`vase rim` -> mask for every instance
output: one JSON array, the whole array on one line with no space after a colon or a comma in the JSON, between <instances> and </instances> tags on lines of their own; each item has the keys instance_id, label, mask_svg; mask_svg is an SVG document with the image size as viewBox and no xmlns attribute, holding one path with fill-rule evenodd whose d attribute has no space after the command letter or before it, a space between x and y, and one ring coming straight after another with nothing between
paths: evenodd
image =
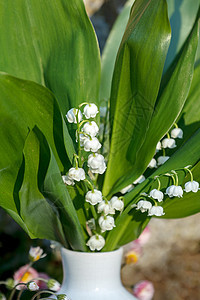
<instances>
[{"instance_id":1,"label":"vase rim","mask_svg":"<svg viewBox=\"0 0 200 300\"><path fill-rule=\"evenodd\" d=\"M74 253L82 255L97 255L101 256L106 255L111 255L115 253L119 253L123 252L123 248L121 247L117 249L112 251L98 252L85 252L73 250L63 247L61 247L61 251L71 253L71 254Z\"/></svg>"}]
</instances>

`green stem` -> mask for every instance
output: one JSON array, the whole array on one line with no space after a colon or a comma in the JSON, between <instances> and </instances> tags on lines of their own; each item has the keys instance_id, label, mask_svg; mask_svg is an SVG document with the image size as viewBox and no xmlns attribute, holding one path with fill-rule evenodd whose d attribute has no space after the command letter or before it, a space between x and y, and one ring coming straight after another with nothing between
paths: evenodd
<instances>
[{"instance_id":1,"label":"green stem","mask_svg":"<svg viewBox=\"0 0 200 300\"><path fill-rule=\"evenodd\" d=\"M163 154L164 158L166 156L166 152L164 147L163 149Z\"/></svg>"},{"instance_id":2,"label":"green stem","mask_svg":"<svg viewBox=\"0 0 200 300\"><path fill-rule=\"evenodd\" d=\"M0 285L7 285L7 282L5 281L0 281Z\"/></svg>"},{"instance_id":3,"label":"green stem","mask_svg":"<svg viewBox=\"0 0 200 300\"><path fill-rule=\"evenodd\" d=\"M97 218L97 214L94 206L92 204L91 206L91 211L93 216L96 221Z\"/></svg>"},{"instance_id":4,"label":"green stem","mask_svg":"<svg viewBox=\"0 0 200 300\"><path fill-rule=\"evenodd\" d=\"M190 169L186 167L184 169L188 171L191 177L191 182L193 182L193 175Z\"/></svg>"},{"instance_id":5,"label":"green stem","mask_svg":"<svg viewBox=\"0 0 200 300\"><path fill-rule=\"evenodd\" d=\"M18 293L17 300L20 300L21 296L24 291L23 289Z\"/></svg>"},{"instance_id":6,"label":"green stem","mask_svg":"<svg viewBox=\"0 0 200 300\"><path fill-rule=\"evenodd\" d=\"M178 175L177 174L173 169L172 172L175 176L176 181L175 184L177 187L178 185Z\"/></svg>"},{"instance_id":7,"label":"green stem","mask_svg":"<svg viewBox=\"0 0 200 300\"><path fill-rule=\"evenodd\" d=\"M158 177L156 177L156 179L158 182L158 186L157 190L160 191L161 183Z\"/></svg>"},{"instance_id":8,"label":"green stem","mask_svg":"<svg viewBox=\"0 0 200 300\"><path fill-rule=\"evenodd\" d=\"M84 105L89 105L91 103L85 102L81 103L78 107L80 108Z\"/></svg>"},{"instance_id":9,"label":"green stem","mask_svg":"<svg viewBox=\"0 0 200 300\"><path fill-rule=\"evenodd\" d=\"M177 124L175 122L174 124L175 128L179 128Z\"/></svg>"},{"instance_id":10,"label":"green stem","mask_svg":"<svg viewBox=\"0 0 200 300\"><path fill-rule=\"evenodd\" d=\"M170 135L168 131L167 134L166 134L168 139L170 139Z\"/></svg>"},{"instance_id":11,"label":"green stem","mask_svg":"<svg viewBox=\"0 0 200 300\"><path fill-rule=\"evenodd\" d=\"M94 192L94 188L90 181L87 179L85 179L84 182L86 182L88 184L92 191L93 194Z\"/></svg>"},{"instance_id":12,"label":"green stem","mask_svg":"<svg viewBox=\"0 0 200 300\"><path fill-rule=\"evenodd\" d=\"M52 295L57 295L55 293L48 290L42 290L44 291L40 291L35 294L31 299L32 300L33 300L39 295L46 293L48 293Z\"/></svg>"},{"instance_id":13,"label":"green stem","mask_svg":"<svg viewBox=\"0 0 200 300\"><path fill-rule=\"evenodd\" d=\"M8 300L12 300L14 295L15 295L16 289L17 286L21 285L27 286L26 285L25 283L18 283L17 285L16 284L14 288L13 288L9 297Z\"/></svg>"}]
</instances>

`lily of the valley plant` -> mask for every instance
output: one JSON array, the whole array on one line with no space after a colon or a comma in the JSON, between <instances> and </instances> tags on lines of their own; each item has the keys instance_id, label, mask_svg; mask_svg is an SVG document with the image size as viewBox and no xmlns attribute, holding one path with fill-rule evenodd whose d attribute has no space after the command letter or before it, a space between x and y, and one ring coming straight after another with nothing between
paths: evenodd
<instances>
[{"instance_id":1,"label":"lily of the valley plant","mask_svg":"<svg viewBox=\"0 0 200 300\"><path fill-rule=\"evenodd\" d=\"M199 22L199 1L193 1L188 5L188 1L182 1L181 12L173 0L144 0L128 1L112 30L101 59L96 35L81 0L49 0L18 0L12 1L2 0L0 5L1 15L0 38L1 47L0 66L0 172L0 204L31 237L57 241L65 247L79 251L111 251L137 238L147 225L151 217L168 218L180 218L200 212L200 194L199 190L200 172L200 88L199 84L200 70L198 44ZM180 24L173 22L175 15L180 13L183 23L186 15L188 21L183 30Z\"/></svg>"}]
</instances>

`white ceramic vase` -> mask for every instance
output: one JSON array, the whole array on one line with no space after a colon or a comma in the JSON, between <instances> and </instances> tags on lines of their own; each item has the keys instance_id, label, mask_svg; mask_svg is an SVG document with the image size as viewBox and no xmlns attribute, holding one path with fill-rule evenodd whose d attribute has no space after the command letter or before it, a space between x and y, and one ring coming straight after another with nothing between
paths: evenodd
<instances>
[{"instance_id":1,"label":"white ceramic vase","mask_svg":"<svg viewBox=\"0 0 200 300\"><path fill-rule=\"evenodd\" d=\"M120 275L121 262L123 251L123 249L121 248L115 251L109 252L91 253L81 252L72 251L67 249L62 248L61 252L63 264L63 268L64 276L62 285L59 294L66 294L70 300L136 300L136 298L124 288L121 282Z\"/></svg>"}]
</instances>

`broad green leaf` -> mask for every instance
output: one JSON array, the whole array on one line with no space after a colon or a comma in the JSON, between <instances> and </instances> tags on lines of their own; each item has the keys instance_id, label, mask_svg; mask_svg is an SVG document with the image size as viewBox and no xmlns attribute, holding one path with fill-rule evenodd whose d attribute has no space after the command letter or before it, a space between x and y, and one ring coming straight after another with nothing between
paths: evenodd
<instances>
[{"instance_id":1,"label":"broad green leaf","mask_svg":"<svg viewBox=\"0 0 200 300\"><path fill-rule=\"evenodd\" d=\"M70 1L62 0L0 0L0 43L1 47L0 66L0 70L23 79L32 80L46 86L55 93L60 105L62 112L66 113L69 108L73 107L82 102L87 101L97 102L100 77L100 61L99 50L95 34L84 7L83 1L77 0Z\"/></svg>"},{"instance_id":2,"label":"broad green leaf","mask_svg":"<svg viewBox=\"0 0 200 300\"><path fill-rule=\"evenodd\" d=\"M111 95L111 145L108 165L103 190L104 194L107 195L116 183L118 179L129 173L133 166L142 143L145 139L147 131L153 112L156 99L158 92L162 74L162 70L170 41L170 28L167 13L166 1L144 0L139 0L134 3L129 20L118 54L115 67Z\"/></svg>"},{"instance_id":3,"label":"broad green leaf","mask_svg":"<svg viewBox=\"0 0 200 300\"><path fill-rule=\"evenodd\" d=\"M20 169L23 157L22 153L27 136L30 130L36 125L43 131L52 149L58 163L60 170L67 169L71 166L70 160L72 159L74 151L73 145L68 133L66 126L63 121L56 100L50 91L43 87L32 82L21 80L6 74L0 73L0 118L1 122L0 131L0 137L1 141L0 150L0 204L18 223L23 221L16 215L20 213L20 205L18 197L18 193L22 182L23 174L21 175ZM64 144L68 145L66 150Z\"/></svg>"},{"instance_id":4,"label":"broad green leaf","mask_svg":"<svg viewBox=\"0 0 200 300\"><path fill-rule=\"evenodd\" d=\"M59 217L54 208L44 197L38 188L38 176L41 176L41 173L46 171L50 157L50 153L47 153L44 148L44 142L40 144L40 142L34 132L35 131L31 131L27 137L23 153L24 153L24 176L22 185L19 192L20 206L20 213L24 221L30 232L31 232L38 238L43 238L58 241L65 245L63 232Z\"/></svg>"},{"instance_id":5,"label":"broad green leaf","mask_svg":"<svg viewBox=\"0 0 200 300\"><path fill-rule=\"evenodd\" d=\"M176 61L176 64L166 85L162 92L159 96L155 105L153 113L147 129L146 127L146 135L145 140L141 142L135 161L132 160L132 152L130 147L127 155L132 163L127 166L126 171L127 175L120 178L113 192L119 191L119 189L129 184L139 177L144 172L155 152L157 142L166 134L177 118L183 108L183 107L188 95L192 79L193 71L198 40L198 20L197 20Z\"/></svg>"},{"instance_id":6,"label":"broad green leaf","mask_svg":"<svg viewBox=\"0 0 200 300\"><path fill-rule=\"evenodd\" d=\"M100 95L100 101L106 100L106 101L110 98L111 86L112 79L115 62L117 55L118 49L120 45L128 20L131 8L134 2L134 0L128 0L125 5L123 9L112 28L111 33L110 33L103 51L102 58L102 70L101 74Z\"/></svg>"},{"instance_id":7,"label":"broad green leaf","mask_svg":"<svg viewBox=\"0 0 200 300\"><path fill-rule=\"evenodd\" d=\"M66 186L63 182L58 166L51 150L51 156L50 161L44 181L43 188L43 193L48 200L55 206L59 214L59 218L62 225L65 236L69 244L73 250L80 251L87 251L88 249L86 246L86 240L88 239L88 235L85 234L86 219L82 220L82 224L80 224L79 215L79 209L81 209L81 204L80 202L84 203L85 201L84 197L79 197L79 208L74 206L71 198Z\"/></svg>"},{"instance_id":8,"label":"broad green leaf","mask_svg":"<svg viewBox=\"0 0 200 300\"><path fill-rule=\"evenodd\" d=\"M170 45L165 64L164 70L168 70L167 69L173 61L177 54L179 52L192 28L195 21L196 15L197 12L200 4L200 0L191 0L193 1L183 0L179 1L175 0L167 0L169 18L172 31L172 37ZM195 58L198 59L198 56Z\"/></svg>"},{"instance_id":9,"label":"broad green leaf","mask_svg":"<svg viewBox=\"0 0 200 300\"><path fill-rule=\"evenodd\" d=\"M199 128L200 128L200 117L199 119L200 113L200 86L199 82L200 74L200 64L195 68L192 83L188 97L183 109L179 118L178 125L179 123L180 128L182 128L184 133L184 140L185 140L191 136L193 132Z\"/></svg>"},{"instance_id":10,"label":"broad green leaf","mask_svg":"<svg viewBox=\"0 0 200 300\"><path fill-rule=\"evenodd\" d=\"M106 241L108 246L106 246L105 251L111 251L137 238L149 221L150 219L147 215L136 211L132 205L136 203L140 194L144 192L149 193L153 188L157 188L157 182L153 181L155 176L168 173L172 170L183 168L188 165L193 165L193 166L197 164L198 168L195 166L194 171L194 179L199 180L199 174L197 176L197 170L199 173L200 148L200 128L181 148L177 150L167 162L159 168L147 179L136 187L130 192L125 195L125 210L118 217L116 221L116 227L111 231L107 235ZM183 217L199 212L199 203L197 202L200 192L196 194L184 194L183 204L178 197L173 199L165 198L163 205L166 214L165 214L164 218L170 218ZM164 192L168 185L169 186L170 181L168 177L162 177L161 182L162 183L161 187ZM180 186L189 177L182 170L179 174L179 182ZM189 205L187 199L191 200Z\"/></svg>"}]
</instances>

